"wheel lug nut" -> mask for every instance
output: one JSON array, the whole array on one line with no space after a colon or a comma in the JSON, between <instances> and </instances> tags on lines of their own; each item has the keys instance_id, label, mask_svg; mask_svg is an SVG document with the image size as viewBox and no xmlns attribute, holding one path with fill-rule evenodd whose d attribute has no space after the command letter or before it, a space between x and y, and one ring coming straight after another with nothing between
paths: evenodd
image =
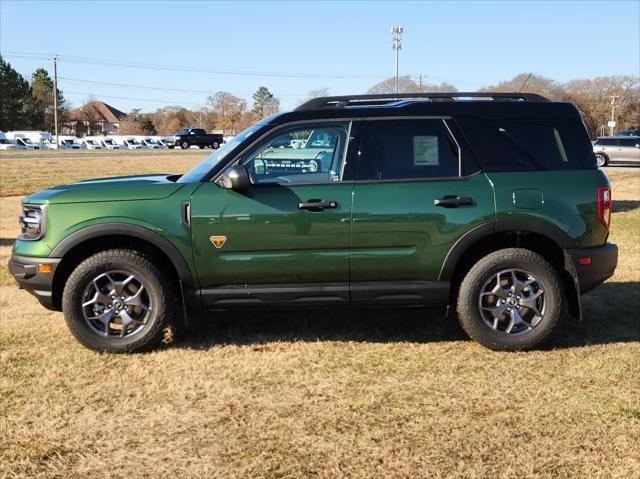
<instances>
[{"instance_id":1,"label":"wheel lug nut","mask_svg":"<svg viewBox=\"0 0 640 479\"><path fill-rule=\"evenodd\" d=\"M108 308L111 309L112 308L112 304L108 304Z\"/></svg>"},{"instance_id":2,"label":"wheel lug nut","mask_svg":"<svg viewBox=\"0 0 640 479\"><path fill-rule=\"evenodd\" d=\"M509 307L508 306L507 311L511 311L511 308Z\"/></svg>"}]
</instances>

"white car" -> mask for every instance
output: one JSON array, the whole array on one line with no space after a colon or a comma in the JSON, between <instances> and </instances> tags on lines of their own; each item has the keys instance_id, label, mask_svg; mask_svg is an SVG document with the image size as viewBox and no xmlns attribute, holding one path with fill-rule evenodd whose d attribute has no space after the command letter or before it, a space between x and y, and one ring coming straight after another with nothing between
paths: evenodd
<instances>
[{"instance_id":1,"label":"white car","mask_svg":"<svg viewBox=\"0 0 640 479\"><path fill-rule=\"evenodd\" d=\"M91 138L87 137L80 141L87 147L85 148L92 150L103 149L102 145L100 144L98 140Z\"/></svg>"},{"instance_id":2,"label":"white car","mask_svg":"<svg viewBox=\"0 0 640 479\"><path fill-rule=\"evenodd\" d=\"M145 149L145 147L137 140L132 136L112 136L113 140L124 149L138 150L139 149Z\"/></svg>"},{"instance_id":3,"label":"white car","mask_svg":"<svg viewBox=\"0 0 640 479\"><path fill-rule=\"evenodd\" d=\"M10 140L5 137L4 133L0 132L0 151L15 150L17 149L16 145Z\"/></svg>"},{"instance_id":4,"label":"white car","mask_svg":"<svg viewBox=\"0 0 640 479\"><path fill-rule=\"evenodd\" d=\"M151 149L162 149L167 148L165 145L153 137L147 136L136 136L135 138L145 147Z\"/></svg>"}]
</instances>

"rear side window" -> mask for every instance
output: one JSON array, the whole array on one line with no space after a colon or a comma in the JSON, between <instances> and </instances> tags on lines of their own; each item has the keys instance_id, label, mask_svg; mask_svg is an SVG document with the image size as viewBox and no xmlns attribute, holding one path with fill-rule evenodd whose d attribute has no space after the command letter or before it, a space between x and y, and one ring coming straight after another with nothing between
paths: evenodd
<instances>
[{"instance_id":1,"label":"rear side window","mask_svg":"<svg viewBox=\"0 0 640 479\"><path fill-rule=\"evenodd\" d=\"M364 145L364 154L358 166L357 180L392 180L449 177L458 176L458 147L441 119L378 120L365 122Z\"/></svg>"},{"instance_id":2,"label":"rear side window","mask_svg":"<svg viewBox=\"0 0 640 479\"><path fill-rule=\"evenodd\" d=\"M474 152L487 171L511 171L568 170L594 167L593 152L586 133L577 121L554 120L504 120L469 118L458 119Z\"/></svg>"},{"instance_id":3,"label":"rear side window","mask_svg":"<svg viewBox=\"0 0 640 479\"><path fill-rule=\"evenodd\" d=\"M625 138L620 140L620 145L623 146L629 147L633 147L640 143L640 139L632 138Z\"/></svg>"},{"instance_id":4,"label":"rear side window","mask_svg":"<svg viewBox=\"0 0 640 479\"><path fill-rule=\"evenodd\" d=\"M617 146L618 144L618 140L616 139L599 139L596 141L596 145L603 146Z\"/></svg>"}]
</instances>

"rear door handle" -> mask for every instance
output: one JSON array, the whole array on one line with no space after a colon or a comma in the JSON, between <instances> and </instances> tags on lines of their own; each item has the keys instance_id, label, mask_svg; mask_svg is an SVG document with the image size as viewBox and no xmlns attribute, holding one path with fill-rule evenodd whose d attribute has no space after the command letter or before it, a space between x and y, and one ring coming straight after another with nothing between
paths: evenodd
<instances>
[{"instance_id":1,"label":"rear door handle","mask_svg":"<svg viewBox=\"0 0 640 479\"><path fill-rule=\"evenodd\" d=\"M464 197L448 195L442 198L434 198L434 205L436 206L448 208L454 208L460 206L472 206L474 203L473 199L469 197Z\"/></svg>"},{"instance_id":2,"label":"rear door handle","mask_svg":"<svg viewBox=\"0 0 640 479\"><path fill-rule=\"evenodd\" d=\"M333 209L337 208L338 204L335 200L326 201L320 200L312 199L305 202L299 202L298 209L303 209L320 211L326 209Z\"/></svg>"}]
</instances>

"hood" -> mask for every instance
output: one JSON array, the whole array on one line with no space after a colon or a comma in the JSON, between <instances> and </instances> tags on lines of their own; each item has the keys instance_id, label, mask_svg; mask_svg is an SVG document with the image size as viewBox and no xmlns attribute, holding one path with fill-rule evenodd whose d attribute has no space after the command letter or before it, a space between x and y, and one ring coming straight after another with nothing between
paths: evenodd
<instances>
[{"instance_id":1,"label":"hood","mask_svg":"<svg viewBox=\"0 0 640 479\"><path fill-rule=\"evenodd\" d=\"M182 188L185 184L175 183L176 175L158 174L104 178L84 180L76 183L57 186L37 192L25 198L23 202L45 203L75 203L113 201L154 200L165 198Z\"/></svg>"}]
</instances>

